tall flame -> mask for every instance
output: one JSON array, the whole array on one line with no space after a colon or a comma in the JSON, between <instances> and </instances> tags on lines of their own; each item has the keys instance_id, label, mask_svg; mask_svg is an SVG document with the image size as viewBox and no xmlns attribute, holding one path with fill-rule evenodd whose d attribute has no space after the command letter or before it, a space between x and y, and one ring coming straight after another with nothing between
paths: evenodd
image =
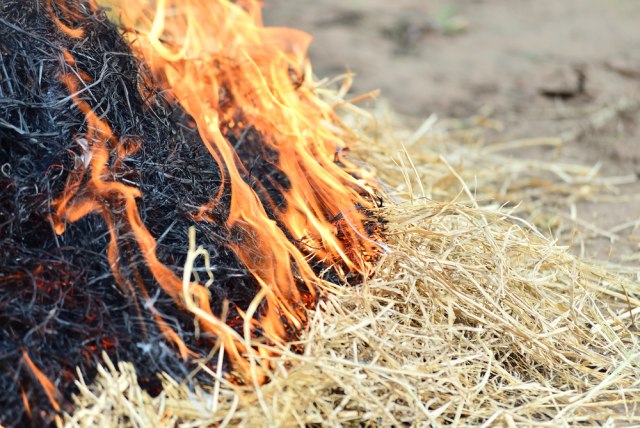
<instances>
[{"instance_id":1,"label":"tall flame","mask_svg":"<svg viewBox=\"0 0 640 428\"><path fill-rule=\"evenodd\" d=\"M338 131L340 123L331 107L318 97L309 79L310 67L306 59L306 50L311 38L300 31L263 27L259 2L252 0L149 0L108 2L120 16L135 51L147 64L156 82L160 82L195 120L201 139L223 175L222 189L226 188L231 195L230 210L226 225L234 239L229 245L259 283L266 300L260 322L261 329L271 341L286 340L288 326L300 328L305 320L305 307L299 284L314 296L318 279L309 262L310 256L328 265L341 266L348 272L367 273L377 245L367 237L365 209L370 208L370 183L356 167L340 156L346 144L346 134ZM248 367L241 355L247 351L240 336L212 313L207 288L197 282L189 285L189 298L185 298L182 282L174 272L158 260L155 249L156 241L142 221L135 201L141 196L139 189L118 181L114 172L119 161L137 149L139 143L119 141L109 125L92 111L91 107L77 95L72 95L73 102L86 117L89 131L77 141L87 153L85 162L71 174L64 192L55 203L54 225L57 233L63 233L67 225L95 212L102 213L112 233L108 254L116 280L123 286L132 287L119 272L117 236L110 201L116 201L125 213L128 225L155 280L176 302L194 313L201 329L220 338L237 368L245 374ZM287 186L257 176L257 183L249 183L250 172L234 149L234 144L258 145L272 154L273 167L288 177ZM77 71L61 77L72 94L91 81L91 77ZM194 221L213 221L209 213L220 201L221 190L193 215ZM164 334L177 345L184 357L190 352L175 333L159 319ZM71 28L58 19L57 25L71 38L83 38L82 28ZM287 203L276 203L267 189L277 187ZM65 56L69 68L74 68L74 57L66 51ZM248 130L261 138L245 139ZM95 11L95 2L88 2L89 6Z\"/></svg>"}]
</instances>

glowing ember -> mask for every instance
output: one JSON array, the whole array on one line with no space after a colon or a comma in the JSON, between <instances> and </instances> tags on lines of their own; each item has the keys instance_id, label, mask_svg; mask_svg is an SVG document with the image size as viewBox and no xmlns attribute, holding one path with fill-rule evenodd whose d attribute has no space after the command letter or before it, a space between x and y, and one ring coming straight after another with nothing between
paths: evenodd
<instances>
[{"instance_id":1,"label":"glowing ember","mask_svg":"<svg viewBox=\"0 0 640 428\"><path fill-rule=\"evenodd\" d=\"M147 66L150 74L138 73L125 79L138 79L133 93L122 82L124 97L111 103L100 101L94 90L108 90L110 55L95 60L80 48L96 42L96 27L106 26L105 34L114 34L94 1L33 0L42 5L47 17L65 42L59 45L59 81L68 94L54 105L68 103L83 121L73 129L63 163L49 166L65 179L63 186L52 185L46 220L57 234L56 245L71 239L76 225L100 219L92 228L105 227L106 261L121 294L134 304L136 318L151 317L162 335L185 361L203 354L184 340L184 336L159 306L156 284L171 298L175 307L192 316L197 341L209 349L220 340L240 379L264 381L264 372L255 373L246 359L247 345L241 334L243 317L250 326L251 335L267 343L286 341L304 326L307 308L314 306L321 281L320 272L329 270L341 278L367 276L379 247L372 237L373 179L341 156L352 137L329 106L316 95L305 53L311 37L298 31L262 26L259 2L249 0L105 1L119 20L137 57ZM146 191L145 172L132 169L132 161L141 162L141 168L156 168L158 159L145 153L150 137L144 131L160 129L156 126L115 123L112 108L130 110L130 121L153 121L161 104L186 113L173 118L189 131L195 129L199 148L190 145L195 162L208 165L201 173L215 180L199 183L206 193L184 208L185 214L179 224L191 223L201 232L223 241L242 267L249 271L257 288L249 296L221 301L211 293L221 279L208 267L209 282L203 283L192 265L196 257L209 254L192 246L184 273L174 260L186 260L162 250L161 242L177 223L161 226L151 221L162 212L143 210L140 206L153 206L149 192L163 192L156 187ZM56 410L60 409L54 385L24 351L22 356ZM86 350L118 350L118 337L106 336ZM50 292L77 287L77 279L54 282ZM189 179L153 170L154 174L178 182ZM23 273L18 269L0 277L0 283ZM250 306L238 303L257 296L265 300ZM27 394L21 390L27 413L32 413ZM168 200L157 204L162 207L179 201ZM260 355L268 356L267 347L258 350ZM143 323L140 334L150 334ZM165 128L177 134L175 124ZM164 101L154 92L161 88ZM85 318L94 323L95 314ZM250 346L260 348L259 340Z\"/></svg>"}]
</instances>

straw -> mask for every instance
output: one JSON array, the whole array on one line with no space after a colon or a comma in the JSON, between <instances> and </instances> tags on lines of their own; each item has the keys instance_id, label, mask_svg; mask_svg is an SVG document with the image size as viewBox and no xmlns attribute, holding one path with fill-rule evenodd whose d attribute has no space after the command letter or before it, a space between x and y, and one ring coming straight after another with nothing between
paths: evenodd
<instances>
[{"instance_id":1,"label":"straw","mask_svg":"<svg viewBox=\"0 0 640 428\"><path fill-rule=\"evenodd\" d=\"M487 145L479 121L467 124L430 118L414 133L400 131L373 119L373 115L343 104L345 121L360 134L362 144L350 154L376 173L389 192L380 214L387 222L384 236L388 247L371 278L356 287L325 284L326 297L310 316L309 326L299 341L278 349L269 362L271 382L261 386L237 386L217 372L201 367L215 382L215 388L190 390L165 376L163 393L153 398L139 388L135 373L127 362L115 366L107 360L91 386L81 380L75 413L66 415L65 426L298 426L556 426L640 424L640 372L637 319L640 314L640 270L609 264L591 263L571 254L566 247L568 235L556 208L611 191L623 178L602 178L593 167L501 156L504 150L540 144L556 147L562 143L554 138ZM622 230L605 232L587 227L589 233L617 236ZM332 92L320 89L319 94L331 98Z\"/></svg>"}]
</instances>

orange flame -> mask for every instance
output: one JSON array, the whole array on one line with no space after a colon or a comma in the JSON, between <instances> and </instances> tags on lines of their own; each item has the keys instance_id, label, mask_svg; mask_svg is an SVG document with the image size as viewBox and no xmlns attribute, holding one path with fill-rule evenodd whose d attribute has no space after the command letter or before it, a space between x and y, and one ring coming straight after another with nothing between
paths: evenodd
<instances>
[{"instance_id":1,"label":"orange flame","mask_svg":"<svg viewBox=\"0 0 640 428\"><path fill-rule=\"evenodd\" d=\"M155 79L168 87L175 98L195 120L202 140L223 175L223 184L231 195L230 212L226 225L236 240L229 245L259 283L266 300L260 322L264 335L275 342L287 339L287 325L300 329L306 318L304 297L297 286L302 283L313 296L319 281L309 264L308 257L366 275L378 246L368 236L364 228L367 215L361 211L374 205L370 202L372 180L355 166L339 156L349 138L331 107L319 98L313 88L306 52L311 37L300 31L263 27L259 2L251 0L156 0L109 1L121 15L123 25L129 29L134 48L151 70ZM207 288L195 282L187 286L188 296L176 274L158 260L155 249L156 241L141 220L135 201L141 196L139 189L117 181L113 172L118 162L140 145L126 145L115 136L108 123L100 119L87 103L76 95L81 87L91 81L91 77L77 70L61 76L76 107L87 117L88 132L79 141L86 154L84 163L71 174L63 195L55 201L53 220L57 234L63 233L66 225L95 212L102 213L110 229L111 239L107 253L116 279L121 286L131 288L117 266L118 249L114 215L107 206L124 207L127 222L156 281L178 304L189 309L198 319L200 328L220 338L236 367L245 374L249 367L242 356L247 350L241 337L211 311ZM278 206L264 189L267 185L278 187L278 183L262 182L253 187L245 181L248 172L227 136L250 127L260 136L260 142L248 141L243 144L260 144L274 154L273 167L287 175L290 185L279 188L286 201L285 207ZM189 352L177 334L159 319L161 330L178 348L185 359ZM197 221L212 221L208 213L219 201L220 191L193 217ZM69 37L82 38L83 31L56 19L57 26ZM66 22L73 22L73 13L58 6ZM65 51L66 62L72 70L76 64L71 54ZM293 244L289 237L306 244L304 250ZM265 203L277 218L269 218ZM116 162L109 161L115 152Z\"/></svg>"},{"instance_id":2,"label":"orange flame","mask_svg":"<svg viewBox=\"0 0 640 428\"><path fill-rule=\"evenodd\" d=\"M61 408L58 401L61 395L57 388L53 384L39 369L33 362L25 350L23 348L22 353L24 359L35 378L40 383L52 406L57 412L60 412ZM23 393L23 401L28 413L31 413L30 407L25 395Z\"/></svg>"}]
</instances>

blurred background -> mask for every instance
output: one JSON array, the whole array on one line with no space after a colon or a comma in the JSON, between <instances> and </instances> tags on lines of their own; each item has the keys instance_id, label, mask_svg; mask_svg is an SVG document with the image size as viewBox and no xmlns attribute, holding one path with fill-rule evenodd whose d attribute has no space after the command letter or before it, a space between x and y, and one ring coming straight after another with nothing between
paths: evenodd
<instances>
[{"instance_id":1,"label":"blurred background","mask_svg":"<svg viewBox=\"0 0 640 428\"><path fill-rule=\"evenodd\" d=\"M493 118L502 125L493 137L498 141L538 137L561 137L564 141L562 148L538 147L512 154L559 162L571 162L600 166L602 174L623 177L617 192L621 197L607 203L587 201L576 204L578 220L594 224L604 231L637 221L623 231L628 250L615 249L636 255L640 249L640 95L640 0L632 0L265 0L265 24L303 29L315 37L309 52L315 73L318 77L332 77L349 70L356 74L353 91L356 95L380 88L382 99L395 111L419 123L431 114L449 118L468 118L479 114ZM607 257L614 251L611 238L604 239L597 251L599 257Z\"/></svg>"}]
</instances>

